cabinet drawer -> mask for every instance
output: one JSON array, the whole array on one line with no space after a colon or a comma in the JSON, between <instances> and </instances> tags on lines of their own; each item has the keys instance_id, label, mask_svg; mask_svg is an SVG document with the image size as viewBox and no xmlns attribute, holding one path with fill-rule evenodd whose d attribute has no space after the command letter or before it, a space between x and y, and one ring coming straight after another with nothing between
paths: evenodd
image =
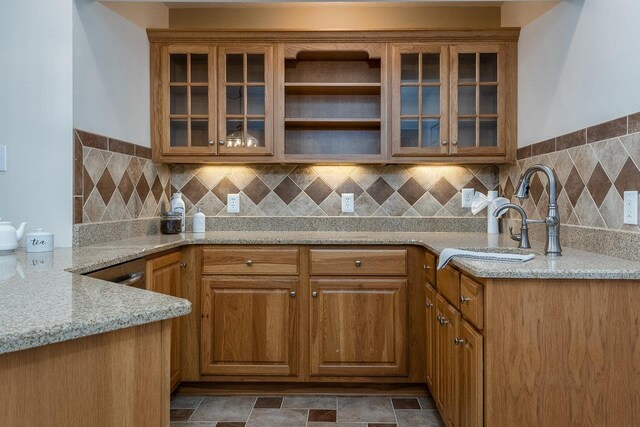
<instances>
[{"instance_id":1,"label":"cabinet drawer","mask_svg":"<svg viewBox=\"0 0 640 427\"><path fill-rule=\"evenodd\" d=\"M437 289L454 307L459 308L460 296L460 272L449 266L447 266L442 269L437 271Z\"/></svg>"},{"instance_id":2,"label":"cabinet drawer","mask_svg":"<svg viewBox=\"0 0 640 427\"><path fill-rule=\"evenodd\" d=\"M203 249L202 257L203 261L203 274L228 274L251 275L255 274L264 275L298 275L298 269L299 249L293 248L251 247L245 248L207 248Z\"/></svg>"},{"instance_id":3,"label":"cabinet drawer","mask_svg":"<svg viewBox=\"0 0 640 427\"><path fill-rule=\"evenodd\" d=\"M473 325L479 329L483 328L484 305L483 290L483 286L463 274L460 279L460 309L463 316L470 321Z\"/></svg>"},{"instance_id":4,"label":"cabinet drawer","mask_svg":"<svg viewBox=\"0 0 640 427\"><path fill-rule=\"evenodd\" d=\"M311 266L310 271L312 275L406 275L407 250L403 249L374 249L370 250L356 249L312 249L310 252Z\"/></svg>"},{"instance_id":5,"label":"cabinet drawer","mask_svg":"<svg viewBox=\"0 0 640 427\"><path fill-rule=\"evenodd\" d=\"M436 256L429 252L425 252L424 265L425 272L426 276L426 280L430 285L435 286L436 276Z\"/></svg>"}]
</instances>

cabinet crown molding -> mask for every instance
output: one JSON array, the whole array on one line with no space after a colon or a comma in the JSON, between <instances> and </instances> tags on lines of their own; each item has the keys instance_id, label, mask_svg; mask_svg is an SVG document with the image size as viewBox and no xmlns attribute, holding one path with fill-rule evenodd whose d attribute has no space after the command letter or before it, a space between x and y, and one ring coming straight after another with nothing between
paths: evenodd
<instances>
[{"instance_id":1,"label":"cabinet crown molding","mask_svg":"<svg viewBox=\"0 0 640 427\"><path fill-rule=\"evenodd\" d=\"M240 42L244 41L259 42L320 42L324 41L337 42L348 42L377 41L381 43L398 42L409 42L417 40L424 42L471 42L476 41L515 42L519 39L520 28L505 27L493 29L428 29L368 30L361 31L339 30L324 31L316 30L256 30L252 31L242 30L179 29L147 29L149 41L153 43L186 42L190 43L231 42Z\"/></svg>"}]
</instances>

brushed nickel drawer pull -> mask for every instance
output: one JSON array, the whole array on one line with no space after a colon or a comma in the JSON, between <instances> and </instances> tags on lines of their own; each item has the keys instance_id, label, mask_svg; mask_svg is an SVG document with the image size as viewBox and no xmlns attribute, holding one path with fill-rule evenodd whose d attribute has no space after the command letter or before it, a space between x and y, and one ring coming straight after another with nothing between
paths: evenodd
<instances>
[{"instance_id":1,"label":"brushed nickel drawer pull","mask_svg":"<svg viewBox=\"0 0 640 427\"><path fill-rule=\"evenodd\" d=\"M461 296L460 298L461 304L463 304L468 302L472 299L469 297Z\"/></svg>"},{"instance_id":2,"label":"brushed nickel drawer pull","mask_svg":"<svg viewBox=\"0 0 640 427\"><path fill-rule=\"evenodd\" d=\"M464 343L464 339L463 338L459 338L457 336L454 340L454 344L456 345L460 345Z\"/></svg>"},{"instance_id":3,"label":"brushed nickel drawer pull","mask_svg":"<svg viewBox=\"0 0 640 427\"><path fill-rule=\"evenodd\" d=\"M430 266L426 264L424 264L423 267L424 270L427 271L430 269Z\"/></svg>"},{"instance_id":4,"label":"brushed nickel drawer pull","mask_svg":"<svg viewBox=\"0 0 640 427\"><path fill-rule=\"evenodd\" d=\"M427 302L426 303L426 307L430 309L431 308L433 307L433 303Z\"/></svg>"},{"instance_id":5,"label":"brushed nickel drawer pull","mask_svg":"<svg viewBox=\"0 0 640 427\"><path fill-rule=\"evenodd\" d=\"M187 267L187 263L183 263L185 262L181 263L180 262L180 266L181 268L185 268Z\"/></svg>"}]
</instances>

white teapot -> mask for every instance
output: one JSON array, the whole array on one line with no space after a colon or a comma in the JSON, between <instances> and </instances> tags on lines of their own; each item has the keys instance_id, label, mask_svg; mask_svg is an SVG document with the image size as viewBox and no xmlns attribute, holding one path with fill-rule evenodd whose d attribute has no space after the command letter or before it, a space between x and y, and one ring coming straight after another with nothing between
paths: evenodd
<instances>
[{"instance_id":1,"label":"white teapot","mask_svg":"<svg viewBox=\"0 0 640 427\"><path fill-rule=\"evenodd\" d=\"M18 228L17 230L12 226L10 222L0 222L0 252L10 252L15 250L18 246L18 242L23 236L25 227L27 223L23 222Z\"/></svg>"}]
</instances>

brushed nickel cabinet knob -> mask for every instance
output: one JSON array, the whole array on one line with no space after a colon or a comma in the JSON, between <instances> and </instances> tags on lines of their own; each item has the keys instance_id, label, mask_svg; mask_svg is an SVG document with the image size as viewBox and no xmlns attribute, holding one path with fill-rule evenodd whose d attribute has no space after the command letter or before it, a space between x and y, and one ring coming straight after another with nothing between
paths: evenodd
<instances>
[{"instance_id":1,"label":"brushed nickel cabinet knob","mask_svg":"<svg viewBox=\"0 0 640 427\"><path fill-rule=\"evenodd\" d=\"M180 266L181 268L185 268L187 267L187 263L183 263L185 262L181 263L180 262Z\"/></svg>"},{"instance_id":2,"label":"brushed nickel cabinet knob","mask_svg":"<svg viewBox=\"0 0 640 427\"><path fill-rule=\"evenodd\" d=\"M247 260L246 263L247 266L251 267L253 264L252 260Z\"/></svg>"},{"instance_id":3,"label":"brushed nickel cabinet knob","mask_svg":"<svg viewBox=\"0 0 640 427\"><path fill-rule=\"evenodd\" d=\"M291 298L295 298L296 297L296 293L295 291L291 291L290 294Z\"/></svg>"},{"instance_id":4,"label":"brushed nickel cabinet knob","mask_svg":"<svg viewBox=\"0 0 640 427\"><path fill-rule=\"evenodd\" d=\"M358 267L359 267L363 264L362 263L360 260L356 260L355 262L355 266Z\"/></svg>"},{"instance_id":5,"label":"brushed nickel cabinet knob","mask_svg":"<svg viewBox=\"0 0 640 427\"><path fill-rule=\"evenodd\" d=\"M313 291L312 293L312 297L315 298L316 298L318 294L317 291Z\"/></svg>"},{"instance_id":6,"label":"brushed nickel cabinet knob","mask_svg":"<svg viewBox=\"0 0 640 427\"><path fill-rule=\"evenodd\" d=\"M463 296L461 296L460 299L461 304L463 304L468 302L472 299L471 298Z\"/></svg>"},{"instance_id":7,"label":"brushed nickel cabinet knob","mask_svg":"<svg viewBox=\"0 0 640 427\"><path fill-rule=\"evenodd\" d=\"M447 140L442 140L441 144L444 146L447 146L448 142Z\"/></svg>"},{"instance_id":8,"label":"brushed nickel cabinet knob","mask_svg":"<svg viewBox=\"0 0 640 427\"><path fill-rule=\"evenodd\" d=\"M456 337L455 339L454 337L454 344L456 345L460 345L464 343L464 339Z\"/></svg>"},{"instance_id":9,"label":"brushed nickel cabinet knob","mask_svg":"<svg viewBox=\"0 0 640 427\"><path fill-rule=\"evenodd\" d=\"M210 146L214 146L215 143L213 139L212 139L208 141L208 145Z\"/></svg>"},{"instance_id":10,"label":"brushed nickel cabinet knob","mask_svg":"<svg viewBox=\"0 0 640 427\"><path fill-rule=\"evenodd\" d=\"M225 145L225 141L221 139L218 141L219 146L220 145L223 146Z\"/></svg>"}]
</instances>

